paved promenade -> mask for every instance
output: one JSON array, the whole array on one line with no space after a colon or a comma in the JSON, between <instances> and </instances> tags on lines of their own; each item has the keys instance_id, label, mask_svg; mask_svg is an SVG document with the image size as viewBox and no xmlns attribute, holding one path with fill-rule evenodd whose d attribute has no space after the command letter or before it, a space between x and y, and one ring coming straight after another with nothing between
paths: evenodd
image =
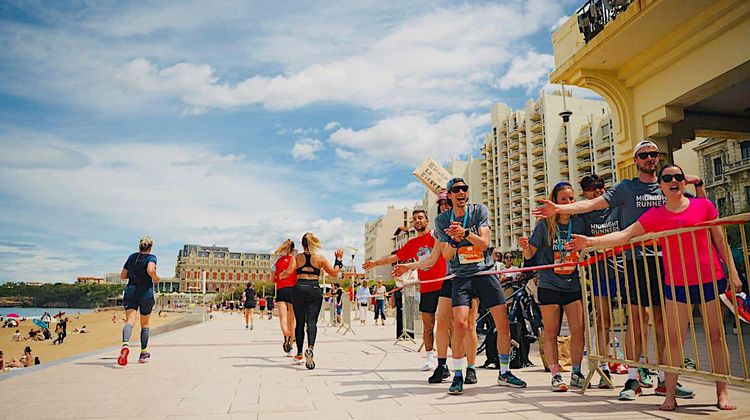
<instances>
[{"instance_id":1,"label":"paved promenade","mask_svg":"<svg viewBox=\"0 0 750 420\"><path fill-rule=\"evenodd\" d=\"M748 418L750 414L750 390L732 387L732 401L740 407L738 411L721 413L713 406L715 399L713 384L686 379L681 382L697 390L697 398L680 401L680 412L662 413L655 408L663 400L650 392L634 402L616 402L617 390L591 390L583 397L578 392L556 393L549 392L549 375L542 370L538 357L534 360L539 366L516 371L530 386L523 390L501 388L495 385L496 371L478 370L479 384L466 386L463 396L446 395L448 384L430 386L426 380L430 373L416 371L424 356L393 344L393 326L354 326L356 333L343 336L330 327L320 327L316 358L317 368L310 372L302 366L293 366L282 353L278 321L256 320L254 331L246 331L239 315L218 314L212 321L152 338L152 362L142 365L135 363L137 350L131 354L131 363L124 369L114 367L116 350L88 356L19 374L4 375L0 381L0 419L71 419L75 418L206 419L447 419L490 418L494 419L549 418L584 419L608 416L612 418ZM616 382L620 386L626 378L617 375Z\"/></svg>"}]
</instances>

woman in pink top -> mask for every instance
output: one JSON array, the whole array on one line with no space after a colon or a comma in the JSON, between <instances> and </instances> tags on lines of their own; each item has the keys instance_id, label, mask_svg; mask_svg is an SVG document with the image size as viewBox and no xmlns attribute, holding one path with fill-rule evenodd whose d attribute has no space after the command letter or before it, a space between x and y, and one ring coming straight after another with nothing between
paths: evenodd
<instances>
[{"instance_id":1,"label":"woman in pink top","mask_svg":"<svg viewBox=\"0 0 750 420\"><path fill-rule=\"evenodd\" d=\"M726 252L725 239L720 227L711 227L711 244L705 230L677 234L659 240L665 272L666 326L669 339L669 351L662 360L668 360L668 354L672 355L671 365L678 367L682 365L683 358L681 337L686 336L691 306L687 303L699 305L708 326L708 335L713 355L712 368L715 373L726 374L728 362L725 358L723 337L721 333L721 307L714 291L713 279L717 280L718 293L722 293L730 288L721 260L730 268L730 278L738 291L742 286L736 268ZM621 244L646 233L689 227L718 218L718 213L713 203L706 199L685 197L685 176L681 168L675 165L665 165L659 173L660 188L667 200L663 206L649 210L625 230L593 238L574 235L569 247L578 250L593 246L603 246L608 247ZM666 373L666 399L659 409L671 411L676 408L675 392L678 374ZM723 410L733 410L737 408L729 403L726 383L717 381L717 407ZM684 255L684 264L680 254L680 241ZM703 291L703 301L701 297L701 287Z\"/></svg>"}]
</instances>

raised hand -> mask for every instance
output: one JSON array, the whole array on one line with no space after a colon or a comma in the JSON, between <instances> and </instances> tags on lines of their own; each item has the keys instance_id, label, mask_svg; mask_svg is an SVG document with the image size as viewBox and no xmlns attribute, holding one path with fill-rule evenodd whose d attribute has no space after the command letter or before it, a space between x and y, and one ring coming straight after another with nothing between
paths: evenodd
<instances>
[{"instance_id":1,"label":"raised hand","mask_svg":"<svg viewBox=\"0 0 750 420\"><path fill-rule=\"evenodd\" d=\"M377 266L376 262L371 260L368 260L363 263L362 268L365 270L369 270Z\"/></svg>"},{"instance_id":2,"label":"raised hand","mask_svg":"<svg viewBox=\"0 0 750 420\"><path fill-rule=\"evenodd\" d=\"M528 249L529 245L529 238L527 237L520 237L518 240L518 244L521 249L524 250Z\"/></svg>"},{"instance_id":3,"label":"raised hand","mask_svg":"<svg viewBox=\"0 0 750 420\"><path fill-rule=\"evenodd\" d=\"M407 266L406 264L397 264L394 268L392 272L393 277L396 278L400 277L404 274L408 272L410 270Z\"/></svg>"},{"instance_id":4,"label":"raised hand","mask_svg":"<svg viewBox=\"0 0 750 420\"><path fill-rule=\"evenodd\" d=\"M532 210L532 215L539 219L547 218L555 215L559 213L559 209L557 205L551 201L546 199L544 200L539 200L539 203L542 203L542 205Z\"/></svg>"},{"instance_id":5,"label":"raised hand","mask_svg":"<svg viewBox=\"0 0 750 420\"><path fill-rule=\"evenodd\" d=\"M569 242L565 244L565 249L569 251L580 251L587 247L591 245L590 240L587 236L575 234L572 234Z\"/></svg>"},{"instance_id":6,"label":"raised hand","mask_svg":"<svg viewBox=\"0 0 750 420\"><path fill-rule=\"evenodd\" d=\"M336 259L341 260L344 254L344 250L342 249L338 249L336 250L335 250L334 254L336 258Z\"/></svg>"}]
</instances>

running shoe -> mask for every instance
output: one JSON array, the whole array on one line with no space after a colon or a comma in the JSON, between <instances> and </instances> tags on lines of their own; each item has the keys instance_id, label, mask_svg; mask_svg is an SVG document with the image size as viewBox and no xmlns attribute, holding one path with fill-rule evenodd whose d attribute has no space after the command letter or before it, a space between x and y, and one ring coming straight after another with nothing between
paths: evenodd
<instances>
[{"instance_id":1,"label":"running shoe","mask_svg":"<svg viewBox=\"0 0 750 420\"><path fill-rule=\"evenodd\" d=\"M285 353L289 353L291 350L291 346L290 337L286 336L284 337L283 350Z\"/></svg>"},{"instance_id":2,"label":"running shoe","mask_svg":"<svg viewBox=\"0 0 750 420\"><path fill-rule=\"evenodd\" d=\"M294 357L295 355L295 350L291 348L290 348L288 352L286 353L286 357Z\"/></svg>"},{"instance_id":3,"label":"running shoe","mask_svg":"<svg viewBox=\"0 0 750 420\"><path fill-rule=\"evenodd\" d=\"M683 362L683 367L686 369L691 369L695 370L696 369L696 365L694 360L688 357L684 357Z\"/></svg>"},{"instance_id":4,"label":"running shoe","mask_svg":"<svg viewBox=\"0 0 750 420\"><path fill-rule=\"evenodd\" d=\"M250 328L250 330L253 330L253 326L251 323Z\"/></svg>"},{"instance_id":5,"label":"running shoe","mask_svg":"<svg viewBox=\"0 0 750 420\"><path fill-rule=\"evenodd\" d=\"M149 352L141 352L138 361L140 363L147 363L151 356Z\"/></svg>"},{"instance_id":6,"label":"running shoe","mask_svg":"<svg viewBox=\"0 0 750 420\"><path fill-rule=\"evenodd\" d=\"M128 362L129 349L128 346L122 346L120 353L120 354L117 360L117 364L120 366L126 366Z\"/></svg>"},{"instance_id":7,"label":"running shoe","mask_svg":"<svg viewBox=\"0 0 750 420\"><path fill-rule=\"evenodd\" d=\"M551 390L554 392L566 392L568 389L567 385L564 382L560 374L557 374L552 377L551 382Z\"/></svg>"},{"instance_id":8,"label":"running shoe","mask_svg":"<svg viewBox=\"0 0 750 420\"><path fill-rule=\"evenodd\" d=\"M628 379L625 384L624 387L620 392L618 398L620 400L625 400L632 401L636 399L642 392L641 387L638 380L634 379Z\"/></svg>"},{"instance_id":9,"label":"running shoe","mask_svg":"<svg viewBox=\"0 0 750 420\"><path fill-rule=\"evenodd\" d=\"M620 363L609 363L610 372L617 374L627 374L628 372L628 366Z\"/></svg>"},{"instance_id":10,"label":"running shoe","mask_svg":"<svg viewBox=\"0 0 750 420\"><path fill-rule=\"evenodd\" d=\"M421 371L429 371L435 369L437 366L437 361L434 359L429 359L418 369Z\"/></svg>"},{"instance_id":11,"label":"running shoe","mask_svg":"<svg viewBox=\"0 0 750 420\"><path fill-rule=\"evenodd\" d=\"M652 388L653 386L653 381L651 377L651 373L649 369L642 368L638 368L639 380L639 385L643 388Z\"/></svg>"},{"instance_id":12,"label":"running shoe","mask_svg":"<svg viewBox=\"0 0 750 420\"><path fill-rule=\"evenodd\" d=\"M313 359L314 356L312 348L307 348L305 351L305 365L307 369L311 370L315 368L315 363Z\"/></svg>"},{"instance_id":13,"label":"running shoe","mask_svg":"<svg viewBox=\"0 0 750 420\"><path fill-rule=\"evenodd\" d=\"M571 377L570 386L573 388L583 389L582 388L586 378L585 377L581 372L571 372ZM589 384L588 388L590 388L592 384Z\"/></svg>"},{"instance_id":14,"label":"running shoe","mask_svg":"<svg viewBox=\"0 0 750 420\"><path fill-rule=\"evenodd\" d=\"M250 328L248 327L250 326L246 325L246 329Z\"/></svg>"},{"instance_id":15,"label":"running shoe","mask_svg":"<svg viewBox=\"0 0 750 420\"><path fill-rule=\"evenodd\" d=\"M608 384L606 380L602 377L599 382L598 384L598 388L601 389L611 389L615 388L613 386ZM609 371L603 371L605 376L611 381L611 376Z\"/></svg>"},{"instance_id":16,"label":"running shoe","mask_svg":"<svg viewBox=\"0 0 750 420\"><path fill-rule=\"evenodd\" d=\"M476 370L473 368L468 368L467 366L466 374L464 382L466 384L475 384L478 382L477 377Z\"/></svg>"},{"instance_id":17,"label":"running shoe","mask_svg":"<svg viewBox=\"0 0 750 420\"><path fill-rule=\"evenodd\" d=\"M459 395L463 394L463 387L464 381L462 376L456 375L455 375L449 388L448 394L453 395Z\"/></svg>"},{"instance_id":18,"label":"running shoe","mask_svg":"<svg viewBox=\"0 0 750 420\"><path fill-rule=\"evenodd\" d=\"M740 320L744 321L746 323L750 323L750 296L746 295L745 293L741 292L733 296L731 290L728 290L720 296L721 301L729 308L732 313L734 313L733 301L736 301L737 310L737 314Z\"/></svg>"},{"instance_id":19,"label":"running shoe","mask_svg":"<svg viewBox=\"0 0 750 420\"><path fill-rule=\"evenodd\" d=\"M294 358L294 364L300 365L304 363L304 359L302 354L297 354Z\"/></svg>"},{"instance_id":20,"label":"running shoe","mask_svg":"<svg viewBox=\"0 0 750 420\"><path fill-rule=\"evenodd\" d=\"M678 381L675 392L675 397L685 399L694 397L694 392L690 388L683 387ZM655 390L655 394L659 396L666 396L666 385L664 381L659 381L656 389Z\"/></svg>"},{"instance_id":21,"label":"running shoe","mask_svg":"<svg viewBox=\"0 0 750 420\"><path fill-rule=\"evenodd\" d=\"M433 384L442 382L450 377L450 373L446 365L438 365L435 369L434 373L429 377L428 382L429 383Z\"/></svg>"},{"instance_id":22,"label":"running shoe","mask_svg":"<svg viewBox=\"0 0 750 420\"><path fill-rule=\"evenodd\" d=\"M498 385L511 387L518 388L524 388L528 385L524 381L512 374L510 370L503 374L501 373L498 377L497 381Z\"/></svg>"}]
</instances>

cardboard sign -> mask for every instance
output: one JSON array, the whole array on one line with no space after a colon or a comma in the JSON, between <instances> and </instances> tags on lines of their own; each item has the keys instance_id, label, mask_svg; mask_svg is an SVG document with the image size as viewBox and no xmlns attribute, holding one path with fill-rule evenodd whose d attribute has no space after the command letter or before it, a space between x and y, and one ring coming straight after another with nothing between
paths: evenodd
<instances>
[{"instance_id":1,"label":"cardboard sign","mask_svg":"<svg viewBox=\"0 0 750 420\"><path fill-rule=\"evenodd\" d=\"M431 158L427 158L414 170L413 175L437 196L442 190L444 190L449 180L452 179L452 175L436 161Z\"/></svg>"}]
</instances>

